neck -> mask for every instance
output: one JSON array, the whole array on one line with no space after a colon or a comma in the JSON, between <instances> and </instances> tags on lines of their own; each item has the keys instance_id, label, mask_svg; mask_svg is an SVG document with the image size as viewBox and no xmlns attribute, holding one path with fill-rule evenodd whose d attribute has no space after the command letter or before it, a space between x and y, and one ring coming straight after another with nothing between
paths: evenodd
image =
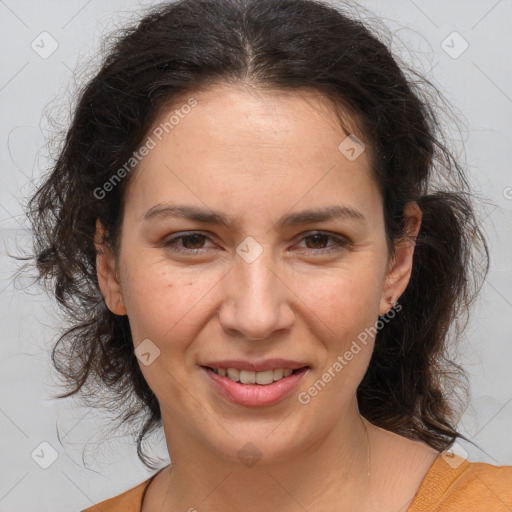
<instances>
[{"instance_id":1,"label":"neck","mask_svg":"<svg viewBox=\"0 0 512 512\"><path fill-rule=\"evenodd\" d=\"M347 510L362 509L362 502L369 498L371 442L371 425L360 417L357 407L354 403L335 427L299 450L286 454L280 459L270 456L272 452L268 439L248 443L240 451L239 460L229 460L221 453L212 449L190 434L190 431L164 420L164 427L172 463L170 470L166 472L166 480L161 486L164 496L161 501L161 510L199 510L206 512L221 510L228 512L242 510L261 510L261 504L265 503L265 508L286 511L306 509L310 512L326 509ZM286 425L282 424L268 438L273 437L279 444L279 436ZM256 446L263 444L265 453L261 453Z\"/></svg>"}]
</instances>

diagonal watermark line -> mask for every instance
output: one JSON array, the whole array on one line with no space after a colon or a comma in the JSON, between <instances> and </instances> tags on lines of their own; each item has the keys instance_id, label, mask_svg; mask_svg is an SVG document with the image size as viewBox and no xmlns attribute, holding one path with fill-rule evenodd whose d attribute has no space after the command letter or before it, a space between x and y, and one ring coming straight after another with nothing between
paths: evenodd
<instances>
[{"instance_id":1,"label":"diagonal watermark line","mask_svg":"<svg viewBox=\"0 0 512 512\"><path fill-rule=\"evenodd\" d=\"M95 507L95 509L100 510L102 509L97 506L99 505L95 503L83 490L62 470L61 469L61 473L78 489Z\"/></svg>"},{"instance_id":2,"label":"diagonal watermark line","mask_svg":"<svg viewBox=\"0 0 512 512\"><path fill-rule=\"evenodd\" d=\"M74 75L75 73L74 71L65 61L61 60L62 64Z\"/></svg>"},{"instance_id":3,"label":"diagonal watermark line","mask_svg":"<svg viewBox=\"0 0 512 512\"><path fill-rule=\"evenodd\" d=\"M15 483L0 499L1 502L18 484L30 473L28 471L24 476Z\"/></svg>"},{"instance_id":4,"label":"diagonal watermark line","mask_svg":"<svg viewBox=\"0 0 512 512\"><path fill-rule=\"evenodd\" d=\"M413 4L431 23L437 28L439 28L439 26L417 5L413 0L409 0L409 2Z\"/></svg>"},{"instance_id":5,"label":"diagonal watermark line","mask_svg":"<svg viewBox=\"0 0 512 512\"><path fill-rule=\"evenodd\" d=\"M7 283L0 291L0 295L10 286L12 282L11 279L7 279Z\"/></svg>"},{"instance_id":6,"label":"diagonal watermark line","mask_svg":"<svg viewBox=\"0 0 512 512\"><path fill-rule=\"evenodd\" d=\"M199 400L194 397L186 387L182 384L169 372L166 370L165 366L161 365L162 370L178 384L199 406L201 408L226 432L230 437L234 436L225 428L223 424L219 422L216 418L209 413Z\"/></svg>"},{"instance_id":7,"label":"diagonal watermark line","mask_svg":"<svg viewBox=\"0 0 512 512\"><path fill-rule=\"evenodd\" d=\"M511 507L511 502L509 501L508 503L504 501L503 500L489 485L488 485L476 472L475 475L480 482L498 499L501 503L507 507ZM511 510L512 510L512 509L508 509Z\"/></svg>"},{"instance_id":8,"label":"diagonal watermark line","mask_svg":"<svg viewBox=\"0 0 512 512\"><path fill-rule=\"evenodd\" d=\"M229 472L227 476L223 478L221 482L209 493L205 497L202 501L204 502L209 496L215 492L218 488L233 472L233 470Z\"/></svg>"},{"instance_id":9,"label":"diagonal watermark line","mask_svg":"<svg viewBox=\"0 0 512 512\"><path fill-rule=\"evenodd\" d=\"M28 61L9 79L1 88L0 86L0 92L20 73L29 63Z\"/></svg>"},{"instance_id":10,"label":"diagonal watermark line","mask_svg":"<svg viewBox=\"0 0 512 512\"><path fill-rule=\"evenodd\" d=\"M481 218L480 224L481 224L489 217L490 217L499 206L497 205L495 205L493 209L487 214L485 216L482 220Z\"/></svg>"},{"instance_id":11,"label":"diagonal watermark line","mask_svg":"<svg viewBox=\"0 0 512 512\"><path fill-rule=\"evenodd\" d=\"M490 77L473 61L471 61L474 66L494 85L511 103L512 101L512 100L497 84L497 83L493 81L491 77Z\"/></svg>"},{"instance_id":12,"label":"diagonal watermark line","mask_svg":"<svg viewBox=\"0 0 512 512\"><path fill-rule=\"evenodd\" d=\"M502 298L512 309L512 303L503 295L487 280L486 283Z\"/></svg>"},{"instance_id":13,"label":"diagonal watermark line","mask_svg":"<svg viewBox=\"0 0 512 512\"><path fill-rule=\"evenodd\" d=\"M93 0L88 0L70 19L60 28L63 29L79 14L79 13Z\"/></svg>"},{"instance_id":14,"label":"diagonal watermark line","mask_svg":"<svg viewBox=\"0 0 512 512\"><path fill-rule=\"evenodd\" d=\"M488 458L493 460L496 464L497 466L498 462L497 459L496 459L490 454L485 450L480 447L478 447L480 451L482 451Z\"/></svg>"},{"instance_id":15,"label":"diagonal watermark line","mask_svg":"<svg viewBox=\"0 0 512 512\"><path fill-rule=\"evenodd\" d=\"M195 304L174 324L165 334L166 337L176 326L179 323L199 304L206 295L210 293L212 289L216 287L219 282L228 274L230 273L232 269L230 269L208 290L203 294Z\"/></svg>"},{"instance_id":16,"label":"diagonal watermark line","mask_svg":"<svg viewBox=\"0 0 512 512\"><path fill-rule=\"evenodd\" d=\"M297 505L299 505L302 509L303 510L307 512L307 509L290 493L274 476L267 470L265 470L268 475L283 489Z\"/></svg>"},{"instance_id":17,"label":"diagonal watermark line","mask_svg":"<svg viewBox=\"0 0 512 512\"><path fill-rule=\"evenodd\" d=\"M438 66L439 62L439 61L437 62L431 67L427 73L429 74L427 75L431 75L436 67Z\"/></svg>"},{"instance_id":18,"label":"diagonal watermark line","mask_svg":"<svg viewBox=\"0 0 512 512\"><path fill-rule=\"evenodd\" d=\"M471 28L472 29L473 29L484 20L491 11L493 11L496 6L501 3L502 0L498 0L495 5L488 10Z\"/></svg>"},{"instance_id":19,"label":"diagonal watermark line","mask_svg":"<svg viewBox=\"0 0 512 512\"><path fill-rule=\"evenodd\" d=\"M2 208L9 216L9 217L5 219L1 219L0 222L10 219L14 220L20 225L22 230L25 231L30 231L32 230L27 230L26 226L25 226L19 221L18 221L16 217L25 217L24 214L14 215L9 211L6 209L4 205L0 204L0 208Z\"/></svg>"},{"instance_id":20,"label":"diagonal watermark line","mask_svg":"<svg viewBox=\"0 0 512 512\"><path fill-rule=\"evenodd\" d=\"M229 431L225 429L224 425L218 422L215 417L211 416L209 412L204 408L200 401L195 398L186 387L177 380L172 374L168 372L166 368L162 365L161 367L165 373L175 381L195 402L216 422L221 426L226 433L232 437L233 436ZM231 269L223 275L194 305L168 330L165 335L167 336L178 323L182 321L199 302L223 279L231 270Z\"/></svg>"},{"instance_id":21,"label":"diagonal watermark line","mask_svg":"<svg viewBox=\"0 0 512 512\"><path fill-rule=\"evenodd\" d=\"M414 493L412 497L408 499L408 501L404 503L401 507L395 510L395 512L408 512L410 506L414 501L415 497L416 498L417 493L418 492Z\"/></svg>"},{"instance_id":22,"label":"diagonal watermark line","mask_svg":"<svg viewBox=\"0 0 512 512\"><path fill-rule=\"evenodd\" d=\"M13 421L1 408L0 411L16 428L25 436L25 438L29 439L29 436Z\"/></svg>"},{"instance_id":23,"label":"diagonal watermark line","mask_svg":"<svg viewBox=\"0 0 512 512\"><path fill-rule=\"evenodd\" d=\"M311 313L315 315L322 324L329 330L331 334L335 337L336 335L326 323L306 304L302 301L298 295L276 274L271 268L267 266L268 269L287 287L306 308L308 308Z\"/></svg>"},{"instance_id":24,"label":"diagonal watermark line","mask_svg":"<svg viewBox=\"0 0 512 512\"><path fill-rule=\"evenodd\" d=\"M313 311L311 309L308 305L304 303L296 293L290 288L288 286L271 268L267 266L268 270L270 270L295 296L311 313L315 315L318 319L331 333L335 337L337 336L324 321ZM277 424L274 428L266 437L267 438L282 425L285 421L291 414L291 411L285 418Z\"/></svg>"},{"instance_id":25,"label":"diagonal watermark line","mask_svg":"<svg viewBox=\"0 0 512 512\"><path fill-rule=\"evenodd\" d=\"M270 433L266 435L265 438L267 438L274 433L275 430L282 424L283 424L286 419L291 415L293 411L291 411L284 419L269 432Z\"/></svg>"},{"instance_id":26,"label":"diagonal watermark line","mask_svg":"<svg viewBox=\"0 0 512 512\"><path fill-rule=\"evenodd\" d=\"M23 19L19 16L6 4L4 0L0 0L0 3L6 7L28 30L29 26L23 21Z\"/></svg>"},{"instance_id":27,"label":"diagonal watermark line","mask_svg":"<svg viewBox=\"0 0 512 512\"><path fill-rule=\"evenodd\" d=\"M498 461L490 454L485 450L479 446L477 446L478 450L483 453L490 459L497 463ZM461 432L468 437L473 438L474 436L466 429ZM461 417L460 415L459 418L456 422L456 424L458 424Z\"/></svg>"},{"instance_id":28,"label":"diagonal watermark line","mask_svg":"<svg viewBox=\"0 0 512 512\"><path fill-rule=\"evenodd\" d=\"M170 166L165 163L164 162L164 166L170 171L195 197L202 202L205 207L207 208L213 213L210 207L192 190L178 175L174 172Z\"/></svg>"},{"instance_id":29,"label":"diagonal watermark line","mask_svg":"<svg viewBox=\"0 0 512 512\"><path fill-rule=\"evenodd\" d=\"M512 402L512 398L511 397L493 416L472 436L475 437L479 434L494 420L509 403Z\"/></svg>"},{"instance_id":30,"label":"diagonal watermark line","mask_svg":"<svg viewBox=\"0 0 512 512\"><path fill-rule=\"evenodd\" d=\"M62 440L63 439L70 434L73 429L88 415L90 414L90 411L88 411L72 426L70 430L62 436Z\"/></svg>"},{"instance_id":31,"label":"diagonal watermark line","mask_svg":"<svg viewBox=\"0 0 512 512\"><path fill-rule=\"evenodd\" d=\"M293 210L294 207L308 194L317 186L319 182L323 180L335 167L335 165L333 165L322 177L318 179L316 183L312 186L296 201L292 207L288 209L286 213L288 213ZM275 228L275 223L267 232L267 233L273 229Z\"/></svg>"}]
</instances>

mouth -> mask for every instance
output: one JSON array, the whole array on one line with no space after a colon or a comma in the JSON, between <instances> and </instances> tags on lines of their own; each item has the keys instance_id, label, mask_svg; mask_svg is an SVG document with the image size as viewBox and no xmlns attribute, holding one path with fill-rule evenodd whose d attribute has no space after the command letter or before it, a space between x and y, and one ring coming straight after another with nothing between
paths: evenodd
<instances>
[{"instance_id":1,"label":"mouth","mask_svg":"<svg viewBox=\"0 0 512 512\"><path fill-rule=\"evenodd\" d=\"M243 370L236 368L215 368L207 366L201 366L205 369L223 377L226 377L234 382L238 382L245 385L253 384L266 386L279 381L297 373L307 370L310 366L304 366L296 369L288 368L276 368L264 371Z\"/></svg>"},{"instance_id":2,"label":"mouth","mask_svg":"<svg viewBox=\"0 0 512 512\"><path fill-rule=\"evenodd\" d=\"M250 370L243 370L235 368L212 367L201 365L201 369L214 389L224 398L234 404L250 407L260 407L275 404L290 395L296 388L301 380L310 370L310 366L303 366L299 368L276 368L258 372Z\"/></svg>"}]
</instances>

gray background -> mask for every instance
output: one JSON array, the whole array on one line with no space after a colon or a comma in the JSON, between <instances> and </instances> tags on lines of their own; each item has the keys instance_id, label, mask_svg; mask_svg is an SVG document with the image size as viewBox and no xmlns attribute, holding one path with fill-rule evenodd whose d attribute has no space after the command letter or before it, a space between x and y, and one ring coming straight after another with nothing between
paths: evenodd
<instances>
[{"instance_id":1,"label":"gray background","mask_svg":"<svg viewBox=\"0 0 512 512\"><path fill-rule=\"evenodd\" d=\"M152 2L79 0L0 0L1 67L0 72L0 304L1 346L0 424L1 434L0 512L77 511L134 486L151 476L137 458L131 438L122 435L106 441L100 430L109 420L93 411L80 407L76 399L54 400L50 397L60 391L48 355L62 321L54 303L35 287L23 291L14 287L11 277L17 265L8 255L30 247L30 233L20 205L47 164L44 133L47 125L42 111L47 109L63 124L69 112L67 99L74 89L74 71L82 72L90 57L96 53L102 35L134 17L133 11ZM392 2L364 1L359 3L381 18L394 31L393 49L439 85L462 119L461 131L474 188L487 199L481 210L482 225L488 235L491 251L491 270L474 309L464 342L456 356L470 376L471 402L458 425L481 449L460 441L455 450L473 460L499 465L512 464L512 382L510 366L512 359L512 221L511 131L512 99L510 58L512 1L401 0ZM154 436L152 450L168 464L163 434ZM53 44L59 46L48 56ZM89 469L84 469L83 454Z\"/></svg>"}]
</instances>

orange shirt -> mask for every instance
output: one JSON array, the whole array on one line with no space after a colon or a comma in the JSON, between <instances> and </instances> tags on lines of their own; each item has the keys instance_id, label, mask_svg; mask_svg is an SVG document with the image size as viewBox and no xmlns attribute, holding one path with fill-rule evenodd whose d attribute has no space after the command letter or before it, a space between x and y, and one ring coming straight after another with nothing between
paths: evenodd
<instances>
[{"instance_id":1,"label":"orange shirt","mask_svg":"<svg viewBox=\"0 0 512 512\"><path fill-rule=\"evenodd\" d=\"M445 453L440 453L424 478L407 512L512 512L512 466L495 466L485 463L470 462L456 455L451 456ZM120 495L102 502L81 512L140 512L145 491L156 474L152 477Z\"/></svg>"}]
</instances>

